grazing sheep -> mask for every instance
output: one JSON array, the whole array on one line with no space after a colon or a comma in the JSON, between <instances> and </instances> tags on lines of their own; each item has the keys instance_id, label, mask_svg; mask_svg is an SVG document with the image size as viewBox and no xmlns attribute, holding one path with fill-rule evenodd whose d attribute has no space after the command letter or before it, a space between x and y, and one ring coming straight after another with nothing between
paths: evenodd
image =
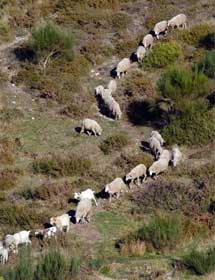
<instances>
[{"instance_id":1,"label":"grazing sheep","mask_svg":"<svg viewBox=\"0 0 215 280\"><path fill-rule=\"evenodd\" d=\"M0 249L4 247L3 245L3 241L0 241Z\"/></svg>"},{"instance_id":2,"label":"grazing sheep","mask_svg":"<svg viewBox=\"0 0 215 280\"><path fill-rule=\"evenodd\" d=\"M121 119L122 115L122 112L118 103L113 97L108 104L107 103L109 111L111 112L115 119L116 120L117 120Z\"/></svg>"},{"instance_id":3,"label":"grazing sheep","mask_svg":"<svg viewBox=\"0 0 215 280\"><path fill-rule=\"evenodd\" d=\"M153 40L154 40L152 35L150 34L146 34L148 35L145 35L142 41L142 43L145 48L146 49L151 48L153 45Z\"/></svg>"},{"instance_id":4,"label":"grazing sheep","mask_svg":"<svg viewBox=\"0 0 215 280\"><path fill-rule=\"evenodd\" d=\"M180 14L173 17L173 18L168 21L168 27L175 28L181 28L179 27L186 28L187 26L187 18L185 14Z\"/></svg>"},{"instance_id":5,"label":"grazing sheep","mask_svg":"<svg viewBox=\"0 0 215 280\"><path fill-rule=\"evenodd\" d=\"M157 131L152 131L150 135L151 137L155 137L160 143L162 147L163 146L165 142L165 141L162 137L160 133Z\"/></svg>"},{"instance_id":6,"label":"grazing sheep","mask_svg":"<svg viewBox=\"0 0 215 280\"><path fill-rule=\"evenodd\" d=\"M110 91L112 93L116 91L117 89L117 84L115 79L114 79L110 80L110 82L108 83L108 87L107 87Z\"/></svg>"},{"instance_id":7,"label":"grazing sheep","mask_svg":"<svg viewBox=\"0 0 215 280\"><path fill-rule=\"evenodd\" d=\"M127 187L121 178L117 178L110 183L105 186L105 192L109 193L110 198L109 199L109 200L111 203L111 199L115 194L117 199L118 199L120 195L120 193L125 192L127 191Z\"/></svg>"},{"instance_id":8,"label":"grazing sheep","mask_svg":"<svg viewBox=\"0 0 215 280\"><path fill-rule=\"evenodd\" d=\"M134 183L135 180L137 180L137 185L140 185L140 180L141 178L143 182L146 178L147 174L147 169L145 165L144 164L140 164L138 165L129 172L126 176L126 182L131 181L129 182Z\"/></svg>"},{"instance_id":9,"label":"grazing sheep","mask_svg":"<svg viewBox=\"0 0 215 280\"><path fill-rule=\"evenodd\" d=\"M100 94L104 91L104 87L101 85L100 85L96 87L95 90L95 95L99 95Z\"/></svg>"},{"instance_id":10,"label":"grazing sheep","mask_svg":"<svg viewBox=\"0 0 215 280\"><path fill-rule=\"evenodd\" d=\"M141 62L146 54L146 50L145 47L141 46L139 46L136 51L136 54L135 52L138 61Z\"/></svg>"},{"instance_id":11,"label":"grazing sheep","mask_svg":"<svg viewBox=\"0 0 215 280\"><path fill-rule=\"evenodd\" d=\"M88 188L89 189L85 189L87 190L80 192L82 193L78 192L79 193L75 192L74 197L76 199L81 200L86 198L94 201L96 205L97 206L98 206L94 193L96 192L92 190Z\"/></svg>"},{"instance_id":12,"label":"grazing sheep","mask_svg":"<svg viewBox=\"0 0 215 280\"><path fill-rule=\"evenodd\" d=\"M20 232L13 234L15 235L9 235L11 234L6 235L5 240L5 246L6 248L11 250L15 253L18 253L18 245L23 244L31 244L31 241L29 237L30 235L30 231L20 231Z\"/></svg>"},{"instance_id":13,"label":"grazing sheep","mask_svg":"<svg viewBox=\"0 0 215 280\"><path fill-rule=\"evenodd\" d=\"M48 239L55 236L57 232L57 227L55 226L50 227L45 229L35 231L35 236L38 237L42 238L43 239Z\"/></svg>"},{"instance_id":14,"label":"grazing sheep","mask_svg":"<svg viewBox=\"0 0 215 280\"><path fill-rule=\"evenodd\" d=\"M84 119L82 123L82 127L80 133L82 133L86 131L88 135L90 135L90 131L96 136L100 136L102 132L102 128L100 126L95 120L89 119Z\"/></svg>"},{"instance_id":15,"label":"grazing sheep","mask_svg":"<svg viewBox=\"0 0 215 280\"><path fill-rule=\"evenodd\" d=\"M172 150L172 156L171 161L174 167L178 165L182 160L182 154L178 146L176 145L175 145Z\"/></svg>"},{"instance_id":16,"label":"grazing sheep","mask_svg":"<svg viewBox=\"0 0 215 280\"><path fill-rule=\"evenodd\" d=\"M153 136L151 138L150 136L149 143L150 148L154 154L156 158L157 159L158 159L163 150L159 141L158 139Z\"/></svg>"},{"instance_id":17,"label":"grazing sheep","mask_svg":"<svg viewBox=\"0 0 215 280\"><path fill-rule=\"evenodd\" d=\"M164 21L159 22L156 24L155 25L153 29L155 35L157 39L159 39L159 35L162 33L166 34L167 32L168 27L168 23L165 19Z\"/></svg>"},{"instance_id":18,"label":"grazing sheep","mask_svg":"<svg viewBox=\"0 0 215 280\"><path fill-rule=\"evenodd\" d=\"M95 88L95 94L96 96L100 96L101 97L103 101L108 100L108 98L112 97L111 93L111 89L106 89L102 86L97 86L99 87Z\"/></svg>"},{"instance_id":19,"label":"grazing sheep","mask_svg":"<svg viewBox=\"0 0 215 280\"><path fill-rule=\"evenodd\" d=\"M83 199L81 199L77 206L75 217L76 217L76 223L82 222L87 221L85 222L90 222L90 216L92 207L92 203L91 199L85 198Z\"/></svg>"},{"instance_id":20,"label":"grazing sheep","mask_svg":"<svg viewBox=\"0 0 215 280\"><path fill-rule=\"evenodd\" d=\"M164 149L161 154L160 153L159 159L165 159L169 162L168 163L171 161L172 155L172 154L169 150L165 149Z\"/></svg>"},{"instance_id":21,"label":"grazing sheep","mask_svg":"<svg viewBox=\"0 0 215 280\"><path fill-rule=\"evenodd\" d=\"M167 170L169 165L168 161L165 159L160 159L156 161L149 167L149 168L148 172L150 177L155 177L159 174Z\"/></svg>"},{"instance_id":22,"label":"grazing sheep","mask_svg":"<svg viewBox=\"0 0 215 280\"><path fill-rule=\"evenodd\" d=\"M66 229L66 232L68 232L70 228L70 216L67 214L63 214L63 215L55 217L50 218L50 224L54 226L56 226L59 231L63 232L64 228Z\"/></svg>"},{"instance_id":23,"label":"grazing sheep","mask_svg":"<svg viewBox=\"0 0 215 280\"><path fill-rule=\"evenodd\" d=\"M129 58L125 58L121 60L118 64L116 68L117 77L120 78L120 76L122 76L127 73L128 70L131 66L131 62Z\"/></svg>"},{"instance_id":24,"label":"grazing sheep","mask_svg":"<svg viewBox=\"0 0 215 280\"><path fill-rule=\"evenodd\" d=\"M6 248L2 247L1 249L0 247L0 262L3 264L5 264L8 260L9 251L8 248Z\"/></svg>"}]
</instances>

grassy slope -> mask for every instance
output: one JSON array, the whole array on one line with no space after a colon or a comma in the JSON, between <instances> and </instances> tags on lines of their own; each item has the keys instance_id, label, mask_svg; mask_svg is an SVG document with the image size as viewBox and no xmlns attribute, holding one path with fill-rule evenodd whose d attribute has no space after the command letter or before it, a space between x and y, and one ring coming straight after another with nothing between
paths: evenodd
<instances>
[{"instance_id":1,"label":"grassy slope","mask_svg":"<svg viewBox=\"0 0 215 280\"><path fill-rule=\"evenodd\" d=\"M8 207L13 203L24 206L27 216L30 208L37 217L29 224L28 220L24 225L25 229L30 226L34 229L42 226L42 222L46 222L50 216L60 213L66 210L75 209L75 205L67 203L68 200L76 190L81 190L89 186L98 191L108 182L117 176L123 176L138 158L147 155L139 149L139 144L143 137L147 138L151 128L147 126L132 126L125 117L119 124L100 117L95 110L86 115L97 119L102 126L104 132L101 138L97 139L77 134L73 129L80 124L79 118L75 119L63 116L58 113L60 105L53 101L47 101L36 97L29 88L22 87L16 88L9 86L5 81L0 92L0 98L3 108L1 114L1 134L9 139L13 146L12 150L14 161L8 165L3 162L0 166L2 170L6 168L19 170L14 186L5 191L1 191L1 208ZM80 226L74 230L78 240L73 240L73 233L58 245L66 255L80 254L85 256L86 268L88 259L102 259L102 266L111 267L106 274L114 279L139 279L141 273L147 275L148 267L153 271L160 271L162 275L172 270L171 265L171 257L180 256L187 244L171 253L165 252L160 255L148 254L142 258L120 256L114 246L115 242L131 231L135 230L144 221L148 219L149 215L144 213L132 214L132 210L135 206L128 195L120 201L110 205L106 202L101 202L103 208L95 209L92 221L92 225ZM75 30L77 51L88 42L96 40L105 44L108 40L112 43L108 54L101 49L101 55L96 55L91 48L89 53L91 60L96 59L98 64L92 67L101 74L103 81L108 82L107 73L119 58L130 53L138 43L139 35L143 35L154 22L179 11L185 11L192 19L192 23L198 22L199 18L206 20L210 19L213 8L213 1L208 1L208 4L199 4L194 1L175 1L174 5L162 1L161 9L154 9L158 2L137 1L136 5L132 3L124 4L124 9L132 19L126 28L119 30L104 24L100 29L85 23L81 25L69 16L59 13L58 21ZM33 174L31 165L35 158L47 157L51 153L65 156L71 152L83 156L88 156L92 162L92 169L90 175L61 178L48 178L42 175ZM10 24L11 33L5 35L2 40L12 39L14 35L35 25L38 19L42 17L50 19L54 9L52 5L45 4L45 8L37 7L36 19L31 16L23 17L22 11L15 5L14 11L10 5L8 11L16 16L20 28L16 29L14 23ZM41 185L51 183L64 186L66 180L70 186L68 192L43 200L25 200L19 192L36 189ZM120 152L113 153L105 156L99 148L100 142L108 136L119 130L128 135L130 139L130 144ZM90 73L83 79L83 88L87 88L89 96L93 95L93 87L102 81ZM190 168L189 163L193 164L194 160L189 160L186 165L177 170L176 174L170 172L164 176L164 180L179 178L186 180L186 174L181 176L181 172ZM7 217L0 229L2 235L23 228L23 225L7 223ZM11 66L15 72L19 71L20 66L11 55L6 52L1 55L7 57L6 66ZM174 279L197 279L183 271L177 271ZM122 166L117 163L121 154L126 154L131 160L130 164L122 161ZM202 164L214 156L207 150L200 159ZM160 70L154 73L144 72L150 78L158 77ZM19 109L18 113L7 120L9 112L14 114L14 109ZM116 10L107 10L104 15L115 14ZM34 254L38 253L36 240L34 242ZM90 17L95 16L91 8L85 13L89 13ZM92 235L92 240L87 238L85 231ZM21 145L15 144L15 138L19 138ZM117 92L116 97L119 101L123 100ZM94 99L92 107L96 109L96 103ZM123 89L123 81L121 81L120 89ZM32 8L26 4L27 10ZM79 250L78 242L83 250ZM193 152L198 152L198 146ZM86 272L83 268L83 278ZM96 266L93 270L100 270ZM100 14L98 9L96 15ZM11 101L16 101L15 105Z\"/></svg>"}]
</instances>

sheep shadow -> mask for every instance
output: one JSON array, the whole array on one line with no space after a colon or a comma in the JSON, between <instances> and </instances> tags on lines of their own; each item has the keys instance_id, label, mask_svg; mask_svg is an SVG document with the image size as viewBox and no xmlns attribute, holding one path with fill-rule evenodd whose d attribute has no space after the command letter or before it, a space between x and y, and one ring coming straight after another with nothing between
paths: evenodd
<instances>
[{"instance_id":1,"label":"sheep shadow","mask_svg":"<svg viewBox=\"0 0 215 280\"><path fill-rule=\"evenodd\" d=\"M212 106L214 106L215 104L215 91L212 93L208 96L207 97L208 102L209 101Z\"/></svg>"},{"instance_id":2,"label":"sheep shadow","mask_svg":"<svg viewBox=\"0 0 215 280\"><path fill-rule=\"evenodd\" d=\"M16 59L22 62L28 61L29 62L35 62L36 58L36 54L35 53L31 48L27 47L18 47L13 50L15 51L13 51L16 57Z\"/></svg>"},{"instance_id":3,"label":"sheep shadow","mask_svg":"<svg viewBox=\"0 0 215 280\"><path fill-rule=\"evenodd\" d=\"M70 217L70 222L74 224L76 224L76 218L75 217L76 211L72 209L73 210L69 210L67 213Z\"/></svg>"},{"instance_id":4,"label":"sheep shadow","mask_svg":"<svg viewBox=\"0 0 215 280\"><path fill-rule=\"evenodd\" d=\"M117 76L116 67L112 69L111 68L110 75L111 77L115 79Z\"/></svg>"},{"instance_id":5,"label":"sheep shadow","mask_svg":"<svg viewBox=\"0 0 215 280\"><path fill-rule=\"evenodd\" d=\"M53 225L48 222L47 222L43 224L44 229L46 229L52 227Z\"/></svg>"},{"instance_id":6,"label":"sheep shadow","mask_svg":"<svg viewBox=\"0 0 215 280\"><path fill-rule=\"evenodd\" d=\"M68 201L69 205L71 203L73 203L77 205L79 201L80 200L78 200L74 198L69 198Z\"/></svg>"},{"instance_id":7,"label":"sheep shadow","mask_svg":"<svg viewBox=\"0 0 215 280\"><path fill-rule=\"evenodd\" d=\"M150 152L151 154L151 150L150 147L149 142L145 141L141 141L140 145L140 149L144 151L145 152Z\"/></svg>"},{"instance_id":8,"label":"sheep shadow","mask_svg":"<svg viewBox=\"0 0 215 280\"><path fill-rule=\"evenodd\" d=\"M74 128L75 132L76 132L80 134L81 130L81 127L76 127Z\"/></svg>"},{"instance_id":9,"label":"sheep shadow","mask_svg":"<svg viewBox=\"0 0 215 280\"><path fill-rule=\"evenodd\" d=\"M168 113L162 110L158 107L156 103L154 103L146 101L138 101L138 100L130 103L127 108L127 114L128 118L132 124L137 125L143 125L160 129L169 124L171 122L170 121Z\"/></svg>"},{"instance_id":10,"label":"sheep shadow","mask_svg":"<svg viewBox=\"0 0 215 280\"><path fill-rule=\"evenodd\" d=\"M113 114L112 114L102 98L100 97L102 96L98 95L96 97L99 110L100 113L105 116L109 118L114 119L114 118Z\"/></svg>"}]
</instances>

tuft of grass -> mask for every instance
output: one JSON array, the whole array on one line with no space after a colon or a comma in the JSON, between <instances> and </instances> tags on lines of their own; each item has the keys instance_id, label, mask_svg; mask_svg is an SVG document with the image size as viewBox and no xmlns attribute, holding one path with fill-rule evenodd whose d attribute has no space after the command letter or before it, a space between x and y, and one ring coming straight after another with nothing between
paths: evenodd
<instances>
[{"instance_id":1,"label":"tuft of grass","mask_svg":"<svg viewBox=\"0 0 215 280\"><path fill-rule=\"evenodd\" d=\"M214 27L206 23L201 23L191 27L191 28L186 30L180 31L179 35L179 39L183 40L186 43L190 45L199 45L201 42L206 36L214 31Z\"/></svg>"},{"instance_id":2,"label":"tuft of grass","mask_svg":"<svg viewBox=\"0 0 215 280\"><path fill-rule=\"evenodd\" d=\"M0 172L0 191L3 191L8 190L14 187L16 183L18 175L16 171L15 170L5 169L1 171Z\"/></svg>"},{"instance_id":3,"label":"tuft of grass","mask_svg":"<svg viewBox=\"0 0 215 280\"><path fill-rule=\"evenodd\" d=\"M144 241L150 242L153 246L154 248L159 249L167 248L171 249L175 247L175 244L179 241L182 234L182 230L183 228L182 224L182 220L180 216L175 215L173 216L156 216L151 219L148 224L145 225L137 231L137 238Z\"/></svg>"},{"instance_id":4,"label":"tuft of grass","mask_svg":"<svg viewBox=\"0 0 215 280\"><path fill-rule=\"evenodd\" d=\"M141 67L145 68L145 67L149 68L153 67L156 68L160 68L165 67L173 63L182 55L182 51L180 45L178 45L176 41L171 41L169 42L161 42L157 44L153 47L153 49L145 58L143 62L142 64L141 62Z\"/></svg>"},{"instance_id":5,"label":"tuft of grass","mask_svg":"<svg viewBox=\"0 0 215 280\"><path fill-rule=\"evenodd\" d=\"M215 248L210 248L205 251L199 251L195 249L194 249L189 253L183 257L184 264L198 275L204 275L208 273L213 272L215 269Z\"/></svg>"},{"instance_id":6,"label":"tuft of grass","mask_svg":"<svg viewBox=\"0 0 215 280\"><path fill-rule=\"evenodd\" d=\"M157 83L158 88L164 98L170 98L176 101L180 102L181 98L184 97L188 97L195 93L197 96L206 93L208 89L208 80L206 76L201 72L198 71L197 72L195 68L194 71L184 68L175 66L169 70L166 71L160 78Z\"/></svg>"},{"instance_id":7,"label":"tuft of grass","mask_svg":"<svg viewBox=\"0 0 215 280\"><path fill-rule=\"evenodd\" d=\"M102 142L100 145L100 149L102 150L104 154L109 154L114 151L120 151L121 149L129 144L129 140L127 135L122 133L116 133L118 134L114 134L108 137L104 140Z\"/></svg>"},{"instance_id":8,"label":"tuft of grass","mask_svg":"<svg viewBox=\"0 0 215 280\"><path fill-rule=\"evenodd\" d=\"M69 269L69 274L73 277L77 276L79 274L81 266L81 262L80 258L74 257L70 260Z\"/></svg>"},{"instance_id":9,"label":"tuft of grass","mask_svg":"<svg viewBox=\"0 0 215 280\"><path fill-rule=\"evenodd\" d=\"M145 253L146 249L146 247L145 242L138 239L136 240L126 241L121 245L120 250L121 255L125 256L134 257L143 257Z\"/></svg>"},{"instance_id":10,"label":"tuft of grass","mask_svg":"<svg viewBox=\"0 0 215 280\"><path fill-rule=\"evenodd\" d=\"M203 59L199 62L197 66L198 70L199 71L203 73L210 78L214 78L215 76L215 51L209 51L211 52L207 52L207 53Z\"/></svg>"},{"instance_id":11,"label":"tuft of grass","mask_svg":"<svg viewBox=\"0 0 215 280\"><path fill-rule=\"evenodd\" d=\"M53 177L57 177L81 175L86 174L89 170L91 168L91 164L90 160L85 158L79 157L76 155L71 155L65 158L54 155L53 155L48 158L42 158L34 161L32 165L32 169L35 174L42 174Z\"/></svg>"},{"instance_id":12,"label":"tuft of grass","mask_svg":"<svg viewBox=\"0 0 215 280\"><path fill-rule=\"evenodd\" d=\"M73 58L73 51L74 39L72 33L64 30L60 27L56 25L49 23L45 25L32 30L32 38L30 42L29 43L30 46L34 51L38 57L39 58L44 58L46 59L44 63L47 63L49 59L53 56L57 56L62 55L69 59Z\"/></svg>"},{"instance_id":13,"label":"tuft of grass","mask_svg":"<svg viewBox=\"0 0 215 280\"><path fill-rule=\"evenodd\" d=\"M0 163L3 164L13 164L14 162L14 146L13 142L9 139L5 137L1 137L3 138L0 138Z\"/></svg>"}]
</instances>

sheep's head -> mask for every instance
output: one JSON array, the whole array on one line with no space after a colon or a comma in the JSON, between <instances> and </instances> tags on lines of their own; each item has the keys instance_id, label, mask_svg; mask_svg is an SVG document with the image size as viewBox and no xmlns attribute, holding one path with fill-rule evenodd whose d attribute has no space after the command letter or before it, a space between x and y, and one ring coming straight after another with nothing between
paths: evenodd
<instances>
[{"instance_id":1,"label":"sheep's head","mask_svg":"<svg viewBox=\"0 0 215 280\"><path fill-rule=\"evenodd\" d=\"M51 219L50 217L50 224L53 225L56 223L57 219L56 217L52 217Z\"/></svg>"},{"instance_id":2,"label":"sheep's head","mask_svg":"<svg viewBox=\"0 0 215 280\"><path fill-rule=\"evenodd\" d=\"M109 185L106 185L105 188L105 192L109 192Z\"/></svg>"},{"instance_id":3,"label":"sheep's head","mask_svg":"<svg viewBox=\"0 0 215 280\"><path fill-rule=\"evenodd\" d=\"M97 95L101 94L104 89L104 87L100 85L99 87L98 85L95 89L95 95Z\"/></svg>"},{"instance_id":4,"label":"sheep's head","mask_svg":"<svg viewBox=\"0 0 215 280\"><path fill-rule=\"evenodd\" d=\"M80 195L80 193L75 192L74 197L75 199L79 199Z\"/></svg>"},{"instance_id":5,"label":"sheep's head","mask_svg":"<svg viewBox=\"0 0 215 280\"><path fill-rule=\"evenodd\" d=\"M132 176L129 174L127 174L125 178L126 183L127 182L132 180Z\"/></svg>"}]
</instances>

